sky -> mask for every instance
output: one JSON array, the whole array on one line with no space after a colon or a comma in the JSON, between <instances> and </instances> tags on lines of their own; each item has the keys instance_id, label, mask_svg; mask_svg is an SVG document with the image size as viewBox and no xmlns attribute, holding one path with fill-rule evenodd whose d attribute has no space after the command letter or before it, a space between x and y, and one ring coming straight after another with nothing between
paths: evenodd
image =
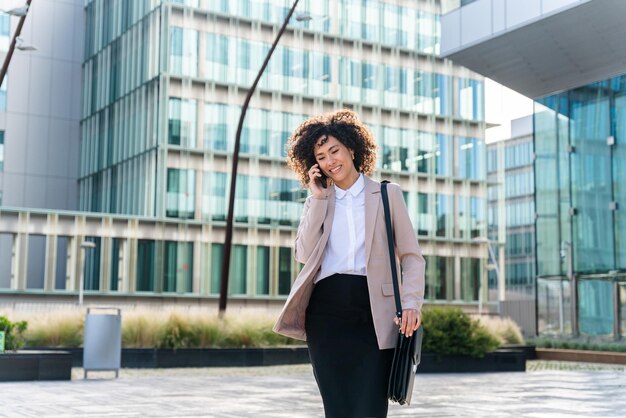
<instances>
[{"instance_id":1,"label":"sky","mask_svg":"<svg viewBox=\"0 0 626 418\"><path fill-rule=\"evenodd\" d=\"M511 133L510 125L510 121L514 119L529 115L533 113L533 104L532 100L486 77L485 82L485 117L488 124L498 124L499 126L487 129L485 135L486 143L490 143L509 138Z\"/></svg>"}]
</instances>

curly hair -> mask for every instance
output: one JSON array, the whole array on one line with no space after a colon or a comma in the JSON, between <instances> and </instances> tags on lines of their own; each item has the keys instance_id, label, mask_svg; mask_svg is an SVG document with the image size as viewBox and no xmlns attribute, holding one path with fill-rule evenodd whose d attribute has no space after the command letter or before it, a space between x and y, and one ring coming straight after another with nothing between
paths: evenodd
<instances>
[{"instance_id":1,"label":"curly hair","mask_svg":"<svg viewBox=\"0 0 626 418\"><path fill-rule=\"evenodd\" d=\"M309 182L308 170L317 162L314 155L314 148L317 141L322 135L333 136L345 146L354 152L354 164L357 171L369 175L375 170L378 148L370 130L364 123L360 121L356 113L350 110L344 109L338 111L313 117L303 122L294 132L287 142L288 151L287 162L289 167L297 174L302 185L307 189Z\"/></svg>"}]
</instances>

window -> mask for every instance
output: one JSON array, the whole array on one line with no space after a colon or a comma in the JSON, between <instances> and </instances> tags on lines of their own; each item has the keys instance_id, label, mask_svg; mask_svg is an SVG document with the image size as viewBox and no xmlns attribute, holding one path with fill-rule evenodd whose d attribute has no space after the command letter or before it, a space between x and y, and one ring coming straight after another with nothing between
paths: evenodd
<instances>
[{"instance_id":1,"label":"window","mask_svg":"<svg viewBox=\"0 0 626 418\"><path fill-rule=\"evenodd\" d=\"M436 209L437 223L436 236L445 237L452 237L453 220L451 204L453 196L438 194L436 197Z\"/></svg>"},{"instance_id":2,"label":"window","mask_svg":"<svg viewBox=\"0 0 626 418\"><path fill-rule=\"evenodd\" d=\"M612 303L609 302L613 299L613 285L610 281L594 280L581 280L578 287L580 333L584 335L611 335L613 331L613 322L615 321Z\"/></svg>"},{"instance_id":3,"label":"window","mask_svg":"<svg viewBox=\"0 0 626 418\"><path fill-rule=\"evenodd\" d=\"M279 247L279 261L278 294L281 295L288 295L291 287L292 261L292 252L291 248L287 247Z\"/></svg>"},{"instance_id":4,"label":"window","mask_svg":"<svg viewBox=\"0 0 626 418\"><path fill-rule=\"evenodd\" d=\"M458 81L458 86L457 95L458 107L457 116L463 119L479 120L483 120L483 96L483 86L482 81L459 78Z\"/></svg>"},{"instance_id":5,"label":"window","mask_svg":"<svg viewBox=\"0 0 626 418\"><path fill-rule=\"evenodd\" d=\"M119 289L118 283L119 279L120 255L120 246L121 238L112 238L111 244L112 242L110 257L111 262L109 290L114 291L118 291ZM67 239L65 239L65 246L61 248L67 248ZM65 271L62 277L65 277ZM58 275L57 278L58 281Z\"/></svg>"},{"instance_id":6,"label":"window","mask_svg":"<svg viewBox=\"0 0 626 418\"><path fill-rule=\"evenodd\" d=\"M221 103L208 103L205 105L204 124L204 149L223 151L231 150L233 146L229 146L229 142L234 141L234 132L232 132L232 126L236 126L236 122L228 117L234 113L228 111L233 108Z\"/></svg>"},{"instance_id":7,"label":"window","mask_svg":"<svg viewBox=\"0 0 626 418\"><path fill-rule=\"evenodd\" d=\"M428 300L437 300L444 301L453 299L454 285L454 257L426 256L426 279L425 298Z\"/></svg>"},{"instance_id":8,"label":"window","mask_svg":"<svg viewBox=\"0 0 626 418\"><path fill-rule=\"evenodd\" d=\"M230 263L229 282L229 294L238 295L245 295L247 292L247 260L247 251L248 247L245 245L240 245L236 244L232 246Z\"/></svg>"},{"instance_id":9,"label":"window","mask_svg":"<svg viewBox=\"0 0 626 418\"><path fill-rule=\"evenodd\" d=\"M188 219L193 219L195 212L195 170L168 169L167 174L167 189L166 216L169 217Z\"/></svg>"},{"instance_id":10,"label":"window","mask_svg":"<svg viewBox=\"0 0 626 418\"><path fill-rule=\"evenodd\" d=\"M177 75L194 77L197 76L198 60L198 32L190 29L184 29L176 27L172 27L170 33L170 72Z\"/></svg>"},{"instance_id":11,"label":"window","mask_svg":"<svg viewBox=\"0 0 626 418\"><path fill-rule=\"evenodd\" d=\"M154 291L155 259L155 240L140 240L138 241L137 258L136 291Z\"/></svg>"},{"instance_id":12,"label":"window","mask_svg":"<svg viewBox=\"0 0 626 418\"><path fill-rule=\"evenodd\" d=\"M7 102L6 104L7 94L7 78L8 78L5 74L5 77L1 86L0 87L0 112L6 112L7 108Z\"/></svg>"},{"instance_id":13,"label":"window","mask_svg":"<svg viewBox=\"0 0 626 418\"><path fill-rule=\"evenodd\" d=\"M169 292L188 293L192 291L193 246L193 242L187 242L165 241L163 275L163 292Z\"/></svg>"},{"instance_id":14,"label":"window","mask_svg":"<svg viewBox=\"0 0 626 418\"><path fill-rule=\"evenodd\" d=\"M224 248L224 244L212 243L211 246L211 262L210 285L210 294L219 294L221 286L221 277L223 258Z\"/></svg>"},{"instance_id":15,"label":"window","mask_svg":"<svg viewBox=\"0 0 626 418\"><path fill-rule=\"evenodd\" d=\"M171 0L173 3L190 6L194 7L198 7L198 0Z\"/></svg>"},{"instance_id":16,"label":"window","mask_svg":"<svg viewBox=\"0 0 626 418\"><path fill-rule=\"evenodd\" d=\"M266 246L257 246L256 269L256 295L269 295L270 266L270 248Z\"/></svg>"},{"instance_id":17,"label":"window","mask_svg":"<svg viewBox=\"0 0 626 418\"><path fill-rule=\"evenodd\" d=\"M473 180L484 180L486 177L486 170L485 163L486 155L484 143L479 139L473 138L459 137L457 149L459 165L458 177Z\"/></svg>"},{"instance_id":18,"label":"window","mask_svg":"<svg viewBox=\"0 0 626 418\"><path fill-rule=\"evenodd\" d=\"M85 275L84 290L100 290L100 255L102 247L102 239L99 237L86 237L86 240L96 244L95 248L87 249L85 250L85 269L84 271Z\"/></svg>"},{"instance_id":19,"label":"window","mask_svg":"<svg viewBox=\"0 0 626 418\"><path fill-rule=\"evenodd\" d=\"M229 46L230 40L227 36L212 33L208 33L206 39L206 55L205 78L224 82L233 81L232 74L228 67L229 63L229 55L230 51Z\"/></svg>"},{"instance_id":20,"label":"window","mask_svg":"<svg viewBox=\"0 0 626 418\"><path fill-rule=\"evenodd\" d=\"M0 51L6 51L9 49L10 27L10 16L6 14L2 14L0 17Z\"/></svg>"},{"instance_id":21,"label":"window","mask_svg":"<svg viewBox=\"0 0 626 418\"><path fill-rule=\"evenodd\" d=\"M170 98L169 103L168 136L168 143L174 145L179 145L184 147L195 148L196 144L196 101L177 98Z\"/></svg>"},{"instance_id":22,"label":"window","mask_svg":"<svg viewBox=\"0 0 626 418\"><path fill-rule=\"evenodd\" d=\"M0 131L0 172L4 171L4 131Z\"/></svg>"},{"instance_id":23,"label":"window","mask_svg":"<svg viewBox=\"0 0 626 418\"><path fill-rule=\"evenodd\" d=\"M465 301L476 301L479 299L480 283L481 269L482 263L480 259L472 258L461 258L461 299Z\"/></svg>"},{"instance_id":24,"label":"window","mask_svg":"<svg viewBox=\"0 0 626 418\"><path fill-rule=\"evenodd\" d=\"M244 245L233 244L231 249L228 291L229 295L245 295L247 292L247 270L248 260L247 251L248 247ZM221 279L224 251L224 244L213 243L211 246L211 273L210 294L219 294L221 286Z\"/></svg>"},{"instance_id":25,"label":"window","mask_svg":"<svg viewBox=\"0 0 626 418\"><path fill-rule=\"evenodd\" d=\"M418 204L418 220L417 225L418 231L418 235L430 235L434 232L435 228L435 224L433 214L429 212L429 194L419 192L417 198L418 196L417 206Z\"/></svg>"}]
</instances>

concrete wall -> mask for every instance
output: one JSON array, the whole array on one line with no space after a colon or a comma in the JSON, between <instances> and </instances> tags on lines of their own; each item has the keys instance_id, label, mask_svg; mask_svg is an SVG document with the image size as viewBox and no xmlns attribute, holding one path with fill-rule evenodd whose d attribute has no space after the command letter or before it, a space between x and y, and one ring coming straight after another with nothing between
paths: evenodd
<instances>
[{"instance_id":1,"label":"concrete wall","mask_svg":"<svg viewBox=\"0 0 626 418\"><path fill-rule=\"evenodd\" d=\"M2 193L2 206L75 210L78 206L78 190L77 186L81 105L82 95L82 74L81 70L85 29L83 0L36 0L32 4L21 34L25 44L36 46L38 51L28 52L16 50L9 66L7 90L7 112L0 114L0 129L5 131L4 171L0 175L0 189ZM8 9L23 5L23 1L4 1L2 7ZM11 37L15 31L19 18L13 17L11 21ZM2 60L7 53L2 52L0 56Z\"/></svg>"}]
</instances>

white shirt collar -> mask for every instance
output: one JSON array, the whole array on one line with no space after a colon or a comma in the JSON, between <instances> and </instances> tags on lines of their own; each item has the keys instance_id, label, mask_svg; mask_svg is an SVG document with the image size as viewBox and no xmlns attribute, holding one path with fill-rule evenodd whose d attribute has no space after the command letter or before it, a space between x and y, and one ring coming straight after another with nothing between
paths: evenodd
<instances>
[{"instance_id":1,"label":"white shirt collar","mask_svg":"<svg viewBox=\"0 0 626 418\"><path fill-rule=\"evenodd\" d=\"M337 199L343 199L348 192L354 197L358 196L364 188L364 178L362 173L360 173L359 177L355 183L348 189L344 190L337 186L336 184L334 185Z\"/></svg>"}]
</instances>

